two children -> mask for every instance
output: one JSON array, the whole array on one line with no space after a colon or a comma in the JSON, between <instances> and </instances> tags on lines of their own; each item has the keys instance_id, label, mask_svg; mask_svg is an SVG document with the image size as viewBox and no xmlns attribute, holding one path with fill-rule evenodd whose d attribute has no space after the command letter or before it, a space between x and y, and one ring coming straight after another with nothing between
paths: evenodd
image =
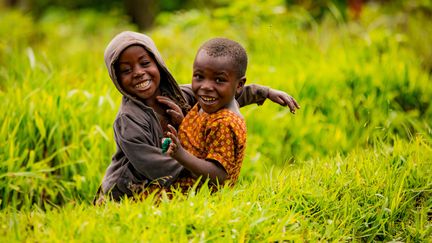
<instances>
[{"instance_id":1,"label":"two children","mask_svg":"<svg viewBox=\"0 0 432 243\"><path fill-rule=\"evenodd\" d=\"M132 196L136 192L145 187L151 182L155 182L164 187L170 186L185 170L183 166L171 157L161 153L161 140L166 132L171 131L168 124L178 127L183 117L198 100L212 103L212 96L195 97L190 84L180 87L169 71L154 43L148 36L134 32L126 31L115 36L106 48L104 58L111 80L123 96L121 105L113 125L114 133L117 149L106 172L98 192L95 203L104 200L104 195L109 194L112 199L119 200L124 196ZM244 87L242 91L236 94L238 104L242 106L254 103L261 104L268 98L275 102L285 106L289 106L292 112L298 107L296 101L290 96L283 92L256 85L249 85Z\"/></svg>"}]
</instances>

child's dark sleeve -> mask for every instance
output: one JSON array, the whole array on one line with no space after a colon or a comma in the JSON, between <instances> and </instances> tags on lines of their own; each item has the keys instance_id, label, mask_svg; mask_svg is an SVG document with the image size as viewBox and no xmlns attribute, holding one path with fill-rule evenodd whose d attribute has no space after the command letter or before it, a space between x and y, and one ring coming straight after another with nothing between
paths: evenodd
<instances>
[{"instance_id":1,"label":"child's dark sleeve","mask_svg":"<svg viewBox=\"0 0 432 243\"><path fill-rule=\"evenodd\" d=\"M182 93L188 104L192 107L196 104L197 101L192 90L191 84L182 84L184 85L180 85L180 87L182 91Z\"/></svg>"},{"instance_id":2,"label":"child's dark sleeve","mask_svg":"<svg viewBox=\"0 0 432 243\"><path fill-rule=\"evenodd\" d=\"M138 123L132 118L124 115L119 117L116 120L114 128L116 143L122 151L135 172L151 181L154 180L161 180L162 184L168 184L175 179L183 168L177 161L168 156L161 153L161 147L159 139L155 137L150 122L146 123ZM131 178L132 182L136 178Z\"/></svg>"},{"instance_id":3,"label":"child's dark sleeve","mask_svg":"<svg viewBox=\"0 0 432 243\"><path fill-rule=\"evenodd\" d=\"M255 84L251 84L249 85L245 85L241 93L236 95L236 99L240 106L241 107L256 103L254 104L262 105L267 98L268 96L269 91L269 87L264 86Z\"/></svg>"},{"instance_id":4,"label":"child's dark sleeve","mask_svg":"<svg viewBox=\"0 0 432 243\"><path fill-rule=\"evenodd\" d=\"M240 108L247 105L254 104L262 105L266 99L268 95L269 89L269 87L264 86L255 84L251 84L249 85L245 85L241 93L237 95L236 94L236 99L239 104ZM190 84L185 84L187 85L182 85L180 86L184 96L189 105L192 106L197 102L195 98Z\"/></svg>"}]
</instances>

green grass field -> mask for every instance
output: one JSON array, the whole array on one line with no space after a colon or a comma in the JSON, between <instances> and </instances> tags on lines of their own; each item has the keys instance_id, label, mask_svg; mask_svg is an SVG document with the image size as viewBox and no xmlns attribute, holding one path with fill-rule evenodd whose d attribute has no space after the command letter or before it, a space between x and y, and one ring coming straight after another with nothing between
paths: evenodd
<instances>
[{"instance_id":1,"label":"green grass field","mask_svg":"<svg viewBox=\"0 0 432 243\"><path fill-rule=\"evenodd\" d=\"M52 10L36 21L28 14L0 7L0 154L0 242L246 242L318 242L432 242L432 236L432 25L429 18L432 7L430 1L417 1L414 7L394 9L371 5L365 6L361 19L345 21L337 10L330 5L328 13L319 21L300 8L286 9L280 1L273 0L266 3L246 4L239 3L214 10L193 10L159 16L157 27L147 32L154 40L171 71L180 83L190 83L193 58L197 49L205 40L217 36L232 38L243 44L248 52L250 62L247 73L247 82L265 85L285 91L296 98L302 108L295 114L268 101L262 106L253 105L241 109L248 125L248 141L245 159L238 184L233 188L225 188L212 195L205 188L188 196L180 195L155 205L151 197L139 203L126 201L93 207L91 201L115 150L112 127L121 97L110 80L103 61L104 49L113 36L123 30L137 30L120 13L77 12Z\"/></svg>"}]
</instances>

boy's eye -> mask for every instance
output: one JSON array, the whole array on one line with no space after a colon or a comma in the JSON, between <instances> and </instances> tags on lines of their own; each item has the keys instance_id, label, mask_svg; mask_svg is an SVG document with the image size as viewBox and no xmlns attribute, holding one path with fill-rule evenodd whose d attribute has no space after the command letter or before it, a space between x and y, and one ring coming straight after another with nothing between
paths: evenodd
<instances>
[{"instance_id":1,"label":"boy's eye","mask_svg":"<svg viewBox=\"0 0 432 243\"><path fill-rule=\"evenodd\" d=\"M202 76L198 74L194 74L193 77L193 79L200 80L202 79Z\"/></svg>"},{"instance_id":2,"label":"boy's eye","mask_svg":"<svg viewBox=\"0 0 432 243\"><path fill-rule=\"evenodd\" d=\"M217 78L215 79L216 83L221 83L225 82L225 79L221 78Z\"/></svg>"}]
</instances>

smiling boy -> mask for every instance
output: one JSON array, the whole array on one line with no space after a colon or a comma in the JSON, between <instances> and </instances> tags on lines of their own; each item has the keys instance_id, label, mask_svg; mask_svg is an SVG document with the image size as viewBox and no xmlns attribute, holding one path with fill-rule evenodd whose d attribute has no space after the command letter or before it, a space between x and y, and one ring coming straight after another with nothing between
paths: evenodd
<instances>
[{"instance_id":1,"label":"smiling boy","mask_svg":"<svg viewBox=\"0 0 432 243\"><path fill-rule=\"evenodd\" d=\"M184 189L190 188L196 182L196 178L201 176L214 184L229 182L233 184L237 181L244 156L246 141L246 125L235 99L235 94L241 91L246 81L247 55L245 49L237 42L223 38L215 38L204 43L199 49L194 61L193 68L192 89L198 102L185 117L179 128L178 138L175 128L169 125L171 132L167 135L173 140L166 154L171 156L191 172L189 176L179 178L174 185Z\"/></svg>"}]
</instances>

